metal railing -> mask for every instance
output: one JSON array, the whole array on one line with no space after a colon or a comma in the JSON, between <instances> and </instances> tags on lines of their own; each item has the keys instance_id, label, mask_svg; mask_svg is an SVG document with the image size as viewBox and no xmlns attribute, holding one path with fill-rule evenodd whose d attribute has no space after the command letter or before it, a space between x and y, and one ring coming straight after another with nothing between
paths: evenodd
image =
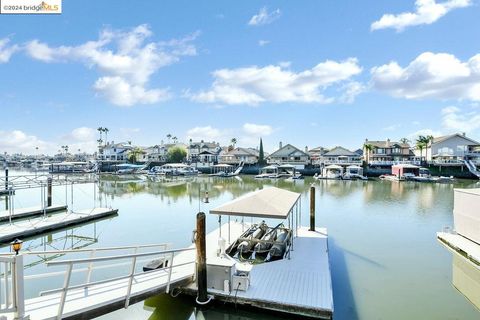
<instances>
[{"instance_id":1,"label":"metal railing","mask_svg":"<svg viewBox=\"0 0 480 320\"><path fill-rule=\"evenodd\" d=\"M0 314L5 313L14 313L15 319L22 319L25 311L24 302L23 258L22 256L14 255L16 256L5 257L7 256L0 257L0 275L4 278L0 282Z\"/></svg>"},{"instance_id":2,"label":"metal railing","mask_svg":"<svg viewBox=\"0 0 480 320\"><path fill-rule=\"evenodd\" d=\"M373 160L368 162L369 165L391 165L402 164L406 164L421 165L421 161L419 160L412 160L390 161L385 161Z\"/></svg>"},{"instance_id":3,"label":"metal railing","mask_svg":"<svg viewBox=\"0 0 480 320\"><path fill-rule=\"evenodd\" d=\"M86 289L91 286L98 285L120 280L128 280L125 289L125 308L129 307L134 279L138 275L158 272L166 272L167 281L161 285L166 287L167 294L170 290L173 269L183 266L196 263L195 254L191 261L175 264L173 259L177 253L191 251L195 250L195 247L169 250L162 250L137 253L138 249L164 245L166 249L169 244L162 244L160 245L148 245L124 247L118 247L76 250L71 250L44 252L30 252L27 254L57 254L60 252L90 252L90 256L86 258L64 260L47 262L46 266L66 266L66 271L46 273L41 275L35 275L31 278L41 278L64 274L63 287L44 291L39 294L43 296L57 293L61 293L58 309L57 318L61 320L67 297L68 291L76 289ZM94 270L117 267L121 265L131 266L128 274L109 278L96 281L92 281L92 274ZM163 258L163 266L154 270L143 272L136 271L142 258L147 258L153 256ZM127 254L120 254L108 256L96 257L96 253L100 251L116 251L125 249L133 249L135 253ZM86 272L85 282L71 286L71 280L72 274L78 272ZM95 267L95 264L100 262L117 262L107 265L102 265ZM74 269L75 265L87 265L86 267ZM129 260L126 262L118 262L116 261Z\"/></svg>"}]
</instances>

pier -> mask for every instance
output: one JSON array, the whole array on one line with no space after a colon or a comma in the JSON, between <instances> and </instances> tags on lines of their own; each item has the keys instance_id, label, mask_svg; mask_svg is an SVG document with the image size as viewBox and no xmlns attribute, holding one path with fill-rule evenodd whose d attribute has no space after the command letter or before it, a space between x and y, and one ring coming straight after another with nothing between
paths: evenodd
<instances>
[{"instance_id":1,"label":"pier","mask_svg":"<svg viewBox=\"0 0 480 320\"><path fill-rule=\"evenodd\" d=\"M0 211L0 222L10 221L11 220L28 218L41 215L48 214L56 212L66 211L68 207L67 205L55 205L51 206L47 206L43 208L40 206L29 207L17 209L13 213L9 210L5 211Z\"/></svg>"}]
</instances>

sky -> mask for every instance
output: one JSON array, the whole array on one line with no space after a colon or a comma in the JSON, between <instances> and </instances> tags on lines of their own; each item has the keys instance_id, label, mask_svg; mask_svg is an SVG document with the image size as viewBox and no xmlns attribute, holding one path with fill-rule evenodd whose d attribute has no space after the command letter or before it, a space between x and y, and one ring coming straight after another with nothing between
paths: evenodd
<instances>
[{"instance_id":1,"label":"sky","mask_svg":"<svg viewBox=\"0 0 480 320\"><path fill-rule=\"evenodd\" d=\"M179 141L197 140L216 141L226 145L234 137L238 146L257 147L261 136L267 152L275 151L280 141L302 148L343 146L352 149L360 148L365 140L397 140L404 137L414 140L419 134L436 135L465 132L472 138L480 140L480 11L479 0L447 0L349 1L345 0L303 1L87 1L64 0L62 15L0 15L0 153L55 153L63 145L69 145L70 150L94 151L99 137L97 127L108 127L108 140L117 142L129 140L138 145L145 146L167 142L166 134L178 137Z\"/></svg>"}]
</instances>

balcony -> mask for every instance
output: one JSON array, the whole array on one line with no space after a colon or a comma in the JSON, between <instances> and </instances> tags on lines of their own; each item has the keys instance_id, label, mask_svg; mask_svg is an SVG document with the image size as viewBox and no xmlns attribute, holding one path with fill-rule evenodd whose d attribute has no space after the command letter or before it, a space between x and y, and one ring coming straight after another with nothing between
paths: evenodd
<instances>
[{"instance_id":1,"label":"balcony","mask_svg":"<svg viewBox=\"0 0 480 320\"><path fill-rule=\"evenodd\" d=\"M322 165L320 164L329 165L356 165L360 166L364 163L363 162L362 160L327 160L319 159L314 162L315 165Z\"/></svg>"},{"instance_id":2,"label":"balcony","mask_svg":"<svg viewBox=\"0 0 480 320\"><path fill-rule=\"evenodd\" d=\"M392 161L380 161L374 160L367 163L371 166L389 166L393 165L404 164L421 165L421 161L419 160L410 160Z\"/></svg>"}]
</instances>

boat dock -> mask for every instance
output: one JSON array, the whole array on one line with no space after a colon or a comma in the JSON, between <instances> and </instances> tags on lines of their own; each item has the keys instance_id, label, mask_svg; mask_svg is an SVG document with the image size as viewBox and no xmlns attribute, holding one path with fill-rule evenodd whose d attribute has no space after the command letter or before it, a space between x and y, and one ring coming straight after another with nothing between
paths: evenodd
<instances>
[{"instance_id":1,"label":"boat dock","mask_svg":"<svg viewBox=\"0 0 480 320\"><path fill-rule=\"evenodd\" d=\"M25 208L17 209L11 213L12 210L0 211L0 222L10 221L10 220L27 218L55 212L66 211L68 207L65 205L55 205L51 206L46 206L44 209L40 206L29 207Z\"/></svg>"},{"instance_id":2,"label":"boat dock","mask_svg":"<svg viewBox=\"0 0 480 320\"><path fill-rule=\"evenodd\" d=\"M332 287L328 254L328 245L326 229L321 228L316 231L310 231L306 228L298 228L298 235L295 239L294 250L290 253L290 258L277 261L254 265L241 264L236 267L240 269L249 269L251 282L247 291L241 291L233 289L231 293L226 293L220 290L208 289L208 293L214 296L214 300L231 303L244 306L270 310L276 312L322 319L331 319L333 312L333 302ZM206 236L207 260L216 256L218 244L219 229ZM229 229L233 240L243 233L242 223L231 222L229 228L227 223L222 226L222 233L226 235ZM181 290L188 294L197 295L197 285L193 283Z\"/></svg>"},{"instance_id":3,"label":"boat dock","mask_svg":"<svg viewBox=\"0 0 480 320\"><path fill-rule=\"evenodd\" d=\"M474 262L478 265L480 265L480 244L474 242L458 234L453 233L449 232L438 232L437 237L441 242L447 245L447 246L455 251L460 253L465 256L470 260Z\"/></svg>"},{"instance_id":4,"label":"boat dock","mask_svg":"<svg viewBox=\"0 0 480 320\"><path fill-rule=\"evenodd\" d=\"M62 214L57 214L49 216L27 220L23 220L6 224L0 226L0 243L6 243L17 238L24 239L35 235L44 233L48 231L56 230L75 225L81 224L89 221L101 219L110 216L119 214L117 209L103 208L93 208Z\"/></svg>"}]
</instances>

